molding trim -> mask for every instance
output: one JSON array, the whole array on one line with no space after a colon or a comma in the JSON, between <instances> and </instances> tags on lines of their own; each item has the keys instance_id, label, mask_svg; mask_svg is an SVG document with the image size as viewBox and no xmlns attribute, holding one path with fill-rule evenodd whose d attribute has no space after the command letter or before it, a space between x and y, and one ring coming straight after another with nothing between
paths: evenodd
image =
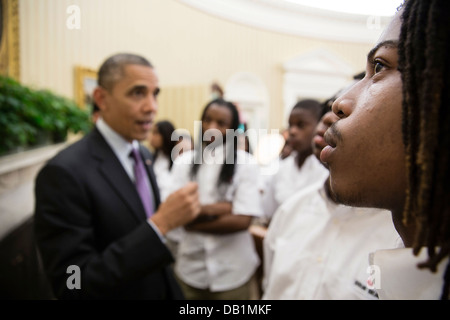
<instances>
[{"instance_id":1,"label":"molding trim","mask_svg":"<svg viewBox=\"0 0 450 320\"><path fill-rule=\"evenodd\" d=\"M310 98L316 99L320 101L329 98L342 88L348 85L356 71L344 61L333 53L323 48L320 48L313 51L299 55L287 61L283 65L284 72L283 79L283 95L284 113L283 124L285 124L295 103L301 99Z\"/></svg>"},{"instance_id":2,"label":"molding trim","mask_svg":"<svg viewBox=\"0 0 450 320\"><path fill-rule=\"evenodd\" d=\"M7 155L0 157L0 182L2 175L41 163L45 162L51 158L56 155L56 153L69 145L68 141L63 143L55 144L47 146L41 147L31 150L20 152L13 154Z\"/></svg>"},{"instance_id":3,"label":"molding trim","mask_svg":"<svg viewBox=\"0 0 450 320\"><path fill-rule=\"evenodd\" d=\"M391 17L358 15L313 8L286 1L274 0L254 0L250 1L242 0L176 0L181 3L211 15L237 23L269 31L285 34L331 41L335 41L366 44L371 44L376 42L385 26L389 23Z\"/></svg>"}]
</instances>

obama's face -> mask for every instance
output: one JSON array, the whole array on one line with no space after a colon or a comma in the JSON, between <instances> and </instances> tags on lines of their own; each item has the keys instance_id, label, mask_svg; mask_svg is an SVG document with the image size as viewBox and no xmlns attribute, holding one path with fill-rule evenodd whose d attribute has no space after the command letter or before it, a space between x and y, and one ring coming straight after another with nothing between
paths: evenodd
<instances>
[{"instance_id":1,"label":"obama's face","mask_svg":"<svg viewBox=\"0 0 450 320\"><path fill-rule=\"evenodd\" d=\"M118 133L126 140L130 142L134 140L142 140L146 139L150 130L158 108L157 101L157 96L159 92L158 77L154 69L150 67L146 66L130 64L123 67L123 76L116 82L111 90L99 87L94 91L94 96L101 111L102 118Z\"/></svg>"}]
</instances>

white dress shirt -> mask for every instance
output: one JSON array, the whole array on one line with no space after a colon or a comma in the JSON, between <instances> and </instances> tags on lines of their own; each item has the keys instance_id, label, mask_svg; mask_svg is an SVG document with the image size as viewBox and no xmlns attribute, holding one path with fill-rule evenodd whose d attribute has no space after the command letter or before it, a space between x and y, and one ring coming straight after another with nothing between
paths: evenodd
<instances>
[{"instance_id":1,"label":"white dress shirt","mask_svg":"<svg viewBox=\"0 0 450 320\"><path fill-rule=\"evenodd\" d=\"M414 256L411 248L401 248L389 250L380 250L375 252L370 255L370 263L374 268L375 271L374 276L376 289L381 300L439 300L444 282L443 278L444 272L449 262L449 258L444 259L439 265L436 273L431 272L429 269L421 269L417 268L417 264L427 260L427 249L423 247L418 256Z\"/></svg>"},{"instance_id":2,"label":"white dress shirt","mask_svg":"<svg viewBox=\"0 0 450 320\"><path fill-rule=\"evenodd\" d=\"M355 208L337 204L331 201L324 190L323 183L318 183L298 192L279 208L269 226L264 242L264 292L263 299L305 299L310 300L351 299L377 299L376 291L367 284L369 263L368 259L369 253L377 249L394 248L400 238L393 225L390 212L383 210L363 208Z\"/></svg>"},{"instance_id":3,"label":"white dress shirt","mask_svg":"<svg viewBox=\"0 0 450 320\"><path fill-rule=\"evenodd\" d=\"M303 165L299 168L296 162L296 154L294 153L285 159L279 162L279 168L276 174L274 174L272 178L267 180L263 193L262 202L263 200L264 218L270 220L280 205L296 192L316 182L323 182L328 175L328 171L313 154L305 159Z\"/></svg>"},{"instance_id":4,"label":"white dress shirt","mask_svg":"<svg viewBox=\"0 0 450 320\"><path fill-rule=\"evenodd\" d=\"M253 240L248 230L221 235L188 231L183 230L182 236L179 244L175 267L175 272L184 282L194 287L202 289L208 288L215 292L233 289L247 282L253 275L260 262L254 246ZM196 178L199 188L199 197L202 205L212 204L223 201L232 202L232 214L254 216L259 216L262 211L260 204L258 185L260 176L258 166L252 157L246 152L238 150L235 171L231 183L224 187L217 188L217 183L222 164L204 164L200 165ZM194 151L187 151L177 158L172 168L173 190L180 188L192 179L190 175L192 166Z\"/></svg>"}]
</instances>

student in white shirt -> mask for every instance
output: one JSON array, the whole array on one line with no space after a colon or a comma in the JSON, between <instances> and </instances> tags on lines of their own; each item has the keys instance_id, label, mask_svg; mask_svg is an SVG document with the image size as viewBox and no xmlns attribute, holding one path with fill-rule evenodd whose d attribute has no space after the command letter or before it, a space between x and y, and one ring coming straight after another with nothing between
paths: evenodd
<instances>
[{"instance_id":1,"label":"student in white shirt","mask_svg":"<svg viewBox=\"0 0 450 320\"><path fill-rule=\"evenodd\" d=\"M266 181L262 197L265 220L269 221L279 206L297 191L311 184L324 179L328 174L327 170L320 163L312 153L311 141L313 136L314 130L323 113L323 109L320 103L314 100L302 100L295 105L292 110L289 117L289 135L288 142L294 151L286 158L280 161L278 171L270 178Z\"/></svg>"},{"instance_id":2,"label":"student in white shirt","mask_svg":"<svg viewBox=\"0 0 450 320\"><path fill-rule=\"evenodd\" d=\"M330 146L321 151L321 159L329 164L332 191L341 202L352 205L384 208L391 211L393 222L403 241L406 248L390 251L376 252L371 258L378 268L375 285L384 299L448 299L450 286L450 266L448 259L450 252L450 191L449 187L450 117L449 77L450 59L448 52L450 40L450 26L448 19L450 4L448 0L432 0L428 1L408 0L395 16L367 57L366 77L337 99L333 105L333 111L340 119L326 132L325 137ZM397 260L403 261L400 268Z\"/></svg>"},{"instance_id":3,"label":"student in white shirt","mask_svg":"<svg viewBox=\"0 0 450 320\"><path fill-rule=\"evenodd\" d=\"M253 240L248 230L253 217L259 216L261 212L258 187L260 174L258 166L249 153L237 149L236 131L239 125L238 111L233 104L221 99L212 100L205 108L202 117L202 138L206 143L194 151L185 151L175 162L172 170L174 191L190 181L198 181L201 209L200 218L184 228L183 236L180 241L176 258L175 269L187 299L250 299L250 281L260 262L254 247Z\"/></svg>"},{"instance_id":4,"label":"student in white shirt","mask_svg":"<svg viewBox=\"0 0 450 320\"><path fill-rule=\"evenodd\" d=\"M167 198L172 187L172 179L171 170L173 166L173 162L182 151L190 148L186 145L175 147L180 143L186 143L187 141L185 136L183 136L181 141L177 141L179 134L174 134L175 128L173 124L170 121L164 120L156 123L153 128L149 142L154 150L153 167L159 188L161 200L163 201ZM166 237L166 244L175 257L181 234L181 229L177 228L169 232Z\"/></svg>"},{"instance_id":5,"label":"student in white shirt","mask_svg":"<svg viewBox=\"0 0 450 320\"><path fill-rule=\"evenodd\" d=\"M170 186L170 171L173 165L172 152L173 149L177 143L177 141L172 141L172 134L175 130L174 125L169 121L159 121L154 125L149 143L154 150L153 170L154 170L159 188L162 201L164 201L167 196L168 189Z\"/></svg>"},{"instance_id":6,"label":"student in white shirt","mask_svg":"<svg viewBox=\"0 0 450 320\"><path fill-rule=\"evenodd\" d=\"M274 216L264 240L264 261L265 287L263 299L306 299L335 300L374 299L378 298L376 291L367 282L368 277L368 255L372 250L396 247L399 237L392 223L389 212L385 210L351 207L337 204L330 194L328 177L298 192L282 204ZM324 132L339 118L330 111L324 115L317 127L313 142L314 156L318 157L321 151L326 145L323 139Z\"/></svg>"}]
</instances>

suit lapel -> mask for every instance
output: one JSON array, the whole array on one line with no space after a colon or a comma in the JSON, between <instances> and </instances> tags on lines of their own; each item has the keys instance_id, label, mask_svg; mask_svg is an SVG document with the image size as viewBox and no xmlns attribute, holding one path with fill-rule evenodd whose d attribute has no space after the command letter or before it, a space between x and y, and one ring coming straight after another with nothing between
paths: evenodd
<instances>
[{"instance_id":1,"label":"suit lapel","mask_svg":"<svg viewBox=\"0 0 450 320\"><path fill-rule=\"evenodd\" d=\"M130 179L122 165L106 141L96 128L91 132L92 137L90 141L91 145L91 154L100 161L98 169L100 173L116 192L118 197L126 204L138 221L146 220L146 215L139 196L133 183Z\"/></svg>"}]
</instances>

